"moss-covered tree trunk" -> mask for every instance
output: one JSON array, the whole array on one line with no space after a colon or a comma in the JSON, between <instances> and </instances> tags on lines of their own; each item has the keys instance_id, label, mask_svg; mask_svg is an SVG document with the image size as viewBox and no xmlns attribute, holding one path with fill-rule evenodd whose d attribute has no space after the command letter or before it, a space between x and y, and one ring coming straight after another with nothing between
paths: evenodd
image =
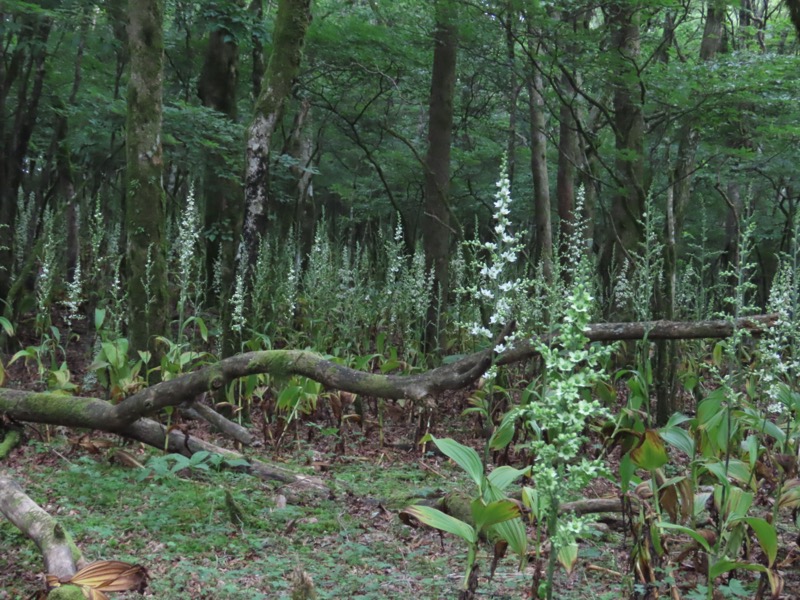
<instances>
[{"instance_id":1,"label":"moss-covered tree trunk","mask_svg":"<svg viewBox=\"0 0 800 600\"><path fill-rule=\"evenodd\" d=\"M132 352L153 349L152 336L165 333L167 303L164 238L164 196L162 186L163 163L161 137L163 68L163 0L130 0L128 7L128 30L131 68L128 88L126 138L127 179L126 184L127 287L129 311L128 316L128 335Z\"/></svg>"},{"instance_id":2,"label":"moss-covered tree trunk","mask_svg":"<svg viewBox=\"0 0 800 600\"><path fill-rule=\"evenodd\" d=\"M271 138L281 118L285 101L291 92L292 84L300 68L304 39L311 20L310 0L279 0L273 37L273 47L261 91L256 103L253 120L249 128L246 152L245 199L246 209L239 260L240 269L247 271L255 264L259 241L266 231L270 192L269 183Z\"/></svg>"},{"instance_id":3,"label":"moss-covered tree trunk","mask_svg":"<svg viewBox=\"0 0 800 600\"><path fill-rule=\"evenodd\" d=\"M428 269L432 269L434 277L433 299L428 311L425 343L431 351L442 347L439 316L446 307L449 279L449 268L451 233L449 198L450 163L457 50L457 31L454 9L448 0L438 0L435 7L436 18L429 112L428 149L425 161L425 213L422 220L423 241Z\"/></svg>"}]
</instances>

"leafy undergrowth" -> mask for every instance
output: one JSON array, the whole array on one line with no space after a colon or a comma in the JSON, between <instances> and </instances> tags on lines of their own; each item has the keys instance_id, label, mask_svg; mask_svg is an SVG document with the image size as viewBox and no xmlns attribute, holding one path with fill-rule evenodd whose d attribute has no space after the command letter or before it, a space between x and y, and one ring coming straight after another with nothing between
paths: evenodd
<instances>
[{"instance_id":1,"label":"leafy undergrowth","mask_svg":"<svg viewBox=\"0 0 800 600\"><path fill-rule=\"evenodd\" d=\"M282 489L242 474L191 469L172 474L153 472L144 480L140 469L129 469L64 444L48 445L34 441L16 450L6 465L34 499L61 520L89 559L117 559L145 565L152 579L146 597L231 599L290 598L292 571L298 566L312 576L319 598L453 598L459 593L466 550L452 538L426 529L412 529L398 521L397 512L414 498L438 495L457 487L459 472L441 458L384 450L374 456L349 456L327 465L324 477L330 479L336 492L330 499L286 497ZM617 598L628 585L616 574L626 572L620 541L598 538L582 547L582 565L568 578L562 574L558 581L558 598L599 597ZM42 563L35 546L7 522L0 522L0 599L24 599L40 587ZM502 559L491 582L482 577L479 596L498 599L528 597L532 569L519 571L513 558ZM232 519L225 493L229 492L244 516L243 525ZM489 547L483 547L479 559L484 576L491 561ZM129 446L124 449L146 462L144 450ZM119 594L114 597L135 599L136 594Z\"/></svg>"}]
</instances>

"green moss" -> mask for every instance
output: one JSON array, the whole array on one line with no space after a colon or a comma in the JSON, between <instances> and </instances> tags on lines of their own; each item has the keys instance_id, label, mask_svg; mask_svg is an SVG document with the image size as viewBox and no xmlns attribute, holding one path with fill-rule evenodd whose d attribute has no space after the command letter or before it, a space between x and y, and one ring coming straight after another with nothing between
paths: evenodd
<instances>
[{"instance_id":1,"label":"green moss","mask_svg":"<svg viewBox=\"0 0 800 600\"><path fill-rule=\"evenodd\" d=\"M19 431L13 429L6 432L3 440L0 444L0 459L5 458L9 453L21 440L21 435Z\"/></svg>"},{"instance_id":2,"label":"green moss","mask_svg":"<svg viewBox=\"0 0 800 600\"><path fill-rule=\"evenodd\" d=\"M48 600L85 600L85 597L80 587L72 585L67 585L56 588L47 595Z\"/></svg>"}]
</instances>

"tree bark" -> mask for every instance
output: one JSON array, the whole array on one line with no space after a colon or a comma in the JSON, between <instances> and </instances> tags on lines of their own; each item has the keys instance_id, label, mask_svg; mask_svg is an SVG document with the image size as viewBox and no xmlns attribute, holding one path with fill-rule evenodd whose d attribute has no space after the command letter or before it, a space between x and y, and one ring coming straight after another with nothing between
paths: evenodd
<instances>
[{"instance_id":1,"label":"tree bark","mask_svg":"<svg viewBox=\"0 0 800 600\"><path fill-rule=\"evenodd\" d=\"M317 219L317 208L314 201L313 174L314 142L311 133L311 104L308 99L304 99L301 103L293 123L292 132L287 148L289 155L294 159L290 170L296 181L295 192L295 208L293 216L293 222L299 234L300 254L306 257L310 252L313 244L315 228Z\"/></svg>"},{"instance_id":2,"label":"tree bark","mask_svg":"<svg viewBox=\"0 0 800 600\"><path fill-rule=\"evenodd\" d=\"M228 307L230 292L234 287L237 243L242 227L243 214L241 198L242 190L240 183L221 171L219 165L223 158L216 153L209 153L204 168L204 184L202 194L204 201L204 225L207 232L212 232L206 239L206 278L209 295L214 294L214 284L218 281L220 297L208 297L209 303L219 305L224 314L230 314ZM203 67L198 85L198 95L204 105L221 113L231 121L235 121L237 116L236 91L238 79L238 44L230 31L221 25L210 33ZM223 356L229 356L234 352L229 319L222 319L223 330L221 347Z\"/></svg>"},{"instance_id":3,"label":"tree bark","mask_svg":"<svg viewBox=\"0 0 800 600\"><path fill-rule=\"evenodd\" d=\"M14 250L14 223L16 218L17 194L23 179L24 163L38 116L38 111L43 89L46 70L47 44L52 25L51 17L21 15L8 18L16 22L9 27L0 40L0 114L14 116L8 119L0 118L0 223L7 226L0 226L0 299L6 299L13 283L11 267ZM13 110L6 107L7 99L16 84L16 96Z\"/></svg>"},{"instance_id":4,"label":"tree bark","mask_svg":"<svg viewBox=\"0 0 800 600\"><path fill-rule=\"evenodd\" d=\"M541 264L546 281L551 281L553 276L553 241L551 215L551 206L547 157L546 117L544 111L543 86L542 76L535 62L535 49L530 49L529 54L530 63L528 82L530 123L531 127L531 168L533 183L534 226L535 230L534 249L534 257L537 263ZM529 40L533 33L529 30Z\"/></svg>"},{"instance_id":5,"label":"tree bark","mask_svg":"<svg viewBox=\"0 0 800 600\"><path fill-rule=\"evenodd\" d=\"M425 212L422 219L423 242L427 268L433 271L434 282L432 300L428 310L425 340L428 351L435 351L443 347L443 332L440 326L440 316L447 306L451 233L449 199L450 161L457 52L457 30L456 21L448 0L438 0L435 5L436 18L429 109L428 148L424 167Z\"/></svg>"},{"instance_id":6,"label":"tree bark","mask_svg":"<svg viewBox=\"0 0 800 600\"><path fill-rule=\"evenodd\" d=\"M299 71L305 35L311 20L310 0L279 0L274 32L272 53L264 77L264 82L254 110L254 117L249 128L246 152L245 198L246 212L238 261L239 269L248 273L255 265L260 240L266 232L267 219L270 197L270 158L271 138L282 116L286 98L290 95L293 82Z\"/></svg>"},{"instance_id":7,"label":"tree bark","mask_svg":"<svg viewBox=\"0 0 800 600\"><path fill-rule=\"evenodd\" d=\"M153 337L166 331L166 314L167 300L164 237L164 194L162 186L163 164L161 137L163 69L163 0L130 0L128 29L131 67L127 101L126 150L127 158L126 207L128 322L128 335L132 352L149 350L155 353Z\"/></svg>"},{"instance_id":8,"label":"tree bark","mask_svg":"<svg viewBox=\"0 0 800 600\"><path fill-rule=\"evenodd\" d=\"M69 578L86 563L80 551L58 521L50 515L30 498L14 480L4 475L0 475L0 512L16 527L29 538L35 542L43 556L45 573L61 578Z\"/></svg>"},{"instance_id":9,"label":"tree bark","mask_svg":"<svg viewBox=\"0 0 800 600\"><path fill-rule=\"evenodd\" d=\"M612 45L616 58L617 69L613 81L614 95L613 99L615 143L616 150L615 167L618 189L613 198L610 210L610 230L605 233L606 238L600 264L601 276L605 278L605 291L610 292L612 288L613 269L623 276L629 276L631 267L630 253L636 251L643 236L641 222L645 204L644 165L644 145L643 91L640 82L637 62L640 54L639 8L624 1L609 5L609 24L612 30Z\"/></svg>"}]
</instances>

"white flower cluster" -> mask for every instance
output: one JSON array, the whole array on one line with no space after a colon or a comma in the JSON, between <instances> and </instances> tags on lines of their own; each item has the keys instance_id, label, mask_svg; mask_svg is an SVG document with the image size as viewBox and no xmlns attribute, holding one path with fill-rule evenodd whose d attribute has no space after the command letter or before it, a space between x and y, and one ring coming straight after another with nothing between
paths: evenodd
<instances>
[{"instance_id":1,"label":"white flower cluster","mask_svg":"<svg viewBox=\"0 0 800 600\"><path fill-rule=\"evenodd\" d=\"M247 323L247 320L244 313L245 309L245 279L242 269L237 273L234 292L231 298L232 311L231 324L231 329L241 335Z\"/></svg>"},{"instance_id":2,"label":"white flower cluster","mask_svg":"<svg viewBox=\"0 0 800 600\"><path fill-rule=\"evenodd\" d=\"M198 244L201 234L200 221L194 198L194 186L191 185L189 191L179 227L177 241L178 269L180 292L179 305L181 309L185 306L193 280L193 276L197 268Z\"/></svg>"},{"instance_id":3,"label":"white flower cluster","mask_svg":"<svg viewBox=\"0 0 800 600\"><path fill-rule=\"evenodd\" d=\"M516 263L523 246L520 235L512 232L510 218L512 198L510 192L510 182L507 175L507 165L505 157L501 165L501 175L497 183L497 190L493 204L494 212L494 239L483 243L472 242L486 259L483 263L479 264L477 284L461 291L484 303L488 316L488 325L499 328L518 316L517 312L526 295L528 281L515 274ZM471 335L480 340L490 340L496 333L477 320L461 324ZM494 349L498 352L505 350L514 340L513 335L505 344Z\"/></svg>"}]
</instances>

